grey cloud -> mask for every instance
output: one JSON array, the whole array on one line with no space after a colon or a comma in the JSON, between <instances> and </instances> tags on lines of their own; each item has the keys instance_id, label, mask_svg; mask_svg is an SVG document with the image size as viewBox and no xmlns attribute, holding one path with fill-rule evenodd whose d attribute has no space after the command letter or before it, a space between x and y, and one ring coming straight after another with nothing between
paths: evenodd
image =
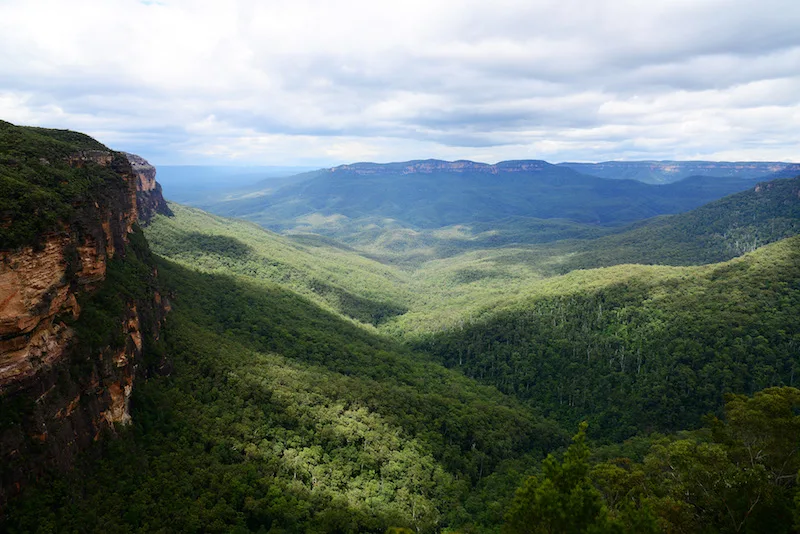
<instances>
[{"instance_id":1,"label":"grey cloud","mask_svg":"<svg viewBox=\"0 0 800 534\"><path fill-rule=\"evenodd\" d=\"M0 102L7 91L13 111L47 125L89 128L146 153L148 148L168 163L206 150L212 159L226 144L260 164L259 147L281 142L297 151L297 161L340 156L342 150L378 151L391 158L416 149L415 158L444 153L457 156L457 150L497 147L497 154L525 157L538 150L552 150L545 157L582 159L728 153L739 147L753 154L780 149L782 154L796 154L800 115L800 31L800 4L787 0L741 1L652 2L563 0L530 2L499 0L495 3L460 2L419 15L419 31L387 33L352 22L345 2L337 19L293 28L301 37L284 44L250 26L246 8L240 11L239 26L227 31L205 55L179 57L179 64L161 63L148 78L147 70L160 60L160 50L136 49L136 61L128 61L125 48L103 63L93 63L89 48L73 63L65 66L34 45L34 37L0 37ZM338 29L327 42L327 23ZM193 64L208 61L208 69L194 69ZM184 70L193 78L169 77ZM12 58L10 52L23 48L25 54ZM415 21L397 20L413 30Z\"/></svg>"}]
</instances>

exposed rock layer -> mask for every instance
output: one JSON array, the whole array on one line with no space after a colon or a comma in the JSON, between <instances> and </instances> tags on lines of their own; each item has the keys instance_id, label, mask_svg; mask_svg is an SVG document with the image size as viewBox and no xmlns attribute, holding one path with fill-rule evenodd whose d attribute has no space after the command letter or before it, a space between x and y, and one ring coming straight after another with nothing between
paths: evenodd
<instances>
[{"instance_id":1,"label":"exposed rock layer","mask_svg":"<svg viewBox=\"0 0 800 534\"><path fill-rule=\"evenodd\" d=\"M113 170L117 180L107 180L101 190L93 191L90 200L77 198L73 217L60 223L59 229L42 236L36 246L0 251L0 455L1 475L0 506L26 483L52 469L68 469L78 451L84 450L106 430L131 421L130 400L136 383L154 367L143 364L145 347L157 340L167 305L155 290L155 268L150 265L145 286L136 299L118 294L121 305L89 342L81 338L80 329L87 324L81 309L101 288L114 293L121 288L105 287L112 260L121 265L132 260L147 264L150 256L143 238L131 243L137 217L137 191L145 185L150 199L160 198L160 188L147 169L134 171L127 158L113 151L79 151L66 159L69 165L91 172L102 167Z\"/></svg>"},{"instance_id":2,"label":"exposed rock layer","mask_svg":"<svg viewBox=\"0 0 800 534\"><path fill-rule=\"evenodd\" d=\"M137 178L137 197L138 217L141 224L148 225L152 218L156 214L160 214L168 216L174 215L163 198L161 185L156 180L156 168L143 158L134 154L126 153L125 154Z\"/></svg>"}]
</instances>

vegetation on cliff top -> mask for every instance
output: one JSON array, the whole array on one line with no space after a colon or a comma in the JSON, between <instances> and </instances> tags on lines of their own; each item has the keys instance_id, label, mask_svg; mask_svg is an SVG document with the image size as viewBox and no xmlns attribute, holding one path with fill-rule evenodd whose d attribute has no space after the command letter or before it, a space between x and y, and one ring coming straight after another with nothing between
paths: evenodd
<instances>
[{"instance_id":1,"label":"vegetation on cliff top","mask_svg":"<svg viewBox=\"0 0 800 534\"><path fill-rule=\"evenodd\" d=\"M59 224L69 221L75 212L76 206L82 203L94 201L96 196L103 196L104 185L120 183L120 179L113 169L88 162L79 168L70 166L67 158L81 151L98 151L111 152L108 148L86 135L71 131L17 126L0 120L0 250L35 244L47 232L57 229ZM114 152L113 167L125 165L123 156Z\"/></svg>"}]
</instances>

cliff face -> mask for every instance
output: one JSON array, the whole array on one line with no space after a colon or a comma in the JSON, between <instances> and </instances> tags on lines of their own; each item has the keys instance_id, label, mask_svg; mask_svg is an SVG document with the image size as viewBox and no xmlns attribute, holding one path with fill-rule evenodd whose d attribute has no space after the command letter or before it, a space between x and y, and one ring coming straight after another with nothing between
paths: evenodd
<instances>
[{"instance_id":1,"label":"cliff face","mask_svg":"<svg viewBox=\"0 0 800 534\"><path fill-rule=\"evenodd\" d=\"M37 149L21 158L15 158L5 174L37 168L58 178L58 182L38 175L39 185L68 204L69 210L33 241L20 247L0 246L0 466L0 510L7 498L18 492L25 483L52 469L68 469L78 451L84 450L106 430L131 422L130 401L136 382L165 364L158 357L148 356L148 348L156 348L161 324L169 306L156 290L156 270L137 224L137 187L141 179L124 155L108 150L76 150L55 159L50 152L46 164L35 160ZM6 211L3 228L10 231L26 223L25 213ZM71 148L62 143L56 152ZM91 184L78 189L74 184ZM0 166L3 144L0 138ZM149 192L157 190L151 183Z\"/></svg>"},{"instance_id":2,"label":"cliff face","mask_svg":"<svg viewBox=\"0 0 800 534\"><path fill-rule=\"evenodd\" d=\"M125 152L125 154L137 178L137 195L138 217L141 224L148 225L155 214L160 214L168 216L174 216L163 197L161 185L156 180L156 169L145 160L139 156Z\"/></svg>"}]
</instances>

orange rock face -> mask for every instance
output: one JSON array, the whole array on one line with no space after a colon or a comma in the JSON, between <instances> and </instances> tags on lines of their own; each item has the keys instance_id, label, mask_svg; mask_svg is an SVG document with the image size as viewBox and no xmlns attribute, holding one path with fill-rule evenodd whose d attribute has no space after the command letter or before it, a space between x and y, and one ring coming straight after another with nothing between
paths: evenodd
<instances>
[{"instance_id":1,"label":"orange rock face","mask_svg":"<svg viewBox=\"0 0 800 534\"><path fill-rule=\"evenodd\" d=\"M146 335L157 339L161 320L168 307L167 299L153 293L143 299L124 301L116 332L101 332L99 337L111 335L113 346L84 346L72 324L80 325L82 311L78 301L103 288L111 260L131 254L128 237L138 219L137 186L153 187L152 191L160 190L153 177L152 183L131 167L126 160L111 152L86 150L68 157L71 166L92 168L95 164L112 169L120 178L116 183L107 182L104 190L96 192L97 201L76 203L74 216L62 222L58 231L41 236L36 246L0 251L0 402L28 407L24 419L15 426L0 430L0 464L4 465L0 487L0 513L5 499L17 491L26 480L37 477L50 468L67 469L76 454L101 436L104 430L131 422L130 401L136 380L146 376L140 364Z\"/></svg>"},{"instance_id":2,"label":"orange rock face","mask_svg":"<svg viewBox=\"0 0 800 534\"><path fill-rule=\"evenodd\" d=\"M115 256L117 247L124 247L137 217L136 191L137 176L130 168L117 170L121 180L117 191L105 205L97 203L80 207L81 215L78 222L64 222L63 231L45 236L41 245L17 250L0 250L0 393L14 382L31 376L62 358L73 335L72 330L57 318L69 315L77 319L81 312L75 297L81 292L95 290L105 280L108 261ZM84 167L90 163L106 167L113 165L114 153L102 151L85 151L69 156L68 161L71 166Z\"/></svg>"},{"instance_id":3,"label":"orange rock face","mask_svg":"<svg viewBox=\"0 0 800 534\"><path fill-rule=\"evenodd\" d=\"M80 313L76 297L77 292L95 290L105 279L108 261L115 253L115 238L111 230L111 223L102 215L99 225L103 231L96 234L102 239L89 235L77 241L67 232L47 236L40 251L29 247L14 251L0 251L0 392L11 382L33 375L43 366L51 365L63 356L67 345L72 336L71 330L55 318L68 314L77 319ZM118 239L127 243L128 228L133 226L127 215L121 215L119 224L126 232Z\"/></svg>"},{"instance_id":4,"label":"orange rock face","mask_svg":"<svg viewBox=\"0 0 800 534\"><path fill-rule=\"evenodd\" d=\"M156 169L144 159L137 155L126 153L126 156L136 176L136 183L138 214L139 220L142 225L147 225L156 213L171 216L173 215L162 195L161 187L156 180Z\"/></svg>"},{"instance_id":5,"label":"orange rock face","mask_svg":"<svg viewBox=\"0 0 800 534\"><path fill-rule=\"evenodd\" d=\"M107 409L103 411L101 415L109 425L118 424L128 424L131 420L129 409L130 399L132 391L132 380L127 380L110 384L107 389L110 399Z\"/></svg>"},{"instance_id":6,"label":"orange rock face","mask_svg":"<svg viewBox=\"0 0 800 534\"><path fill-rule=\"evenodd\" d=\"M43 250L38 252L29 247L15 253L4 251L0 253L0 391L10 382L35 374L41 366L51 364L63 356L65 348L71 336L71 331L61 323L54 322L56 315L68 313L76 317L80 312L76 299L67 282L65 251L70 242L67 236L52 236L45 242Z\"/></svg>"}]
</instances>

